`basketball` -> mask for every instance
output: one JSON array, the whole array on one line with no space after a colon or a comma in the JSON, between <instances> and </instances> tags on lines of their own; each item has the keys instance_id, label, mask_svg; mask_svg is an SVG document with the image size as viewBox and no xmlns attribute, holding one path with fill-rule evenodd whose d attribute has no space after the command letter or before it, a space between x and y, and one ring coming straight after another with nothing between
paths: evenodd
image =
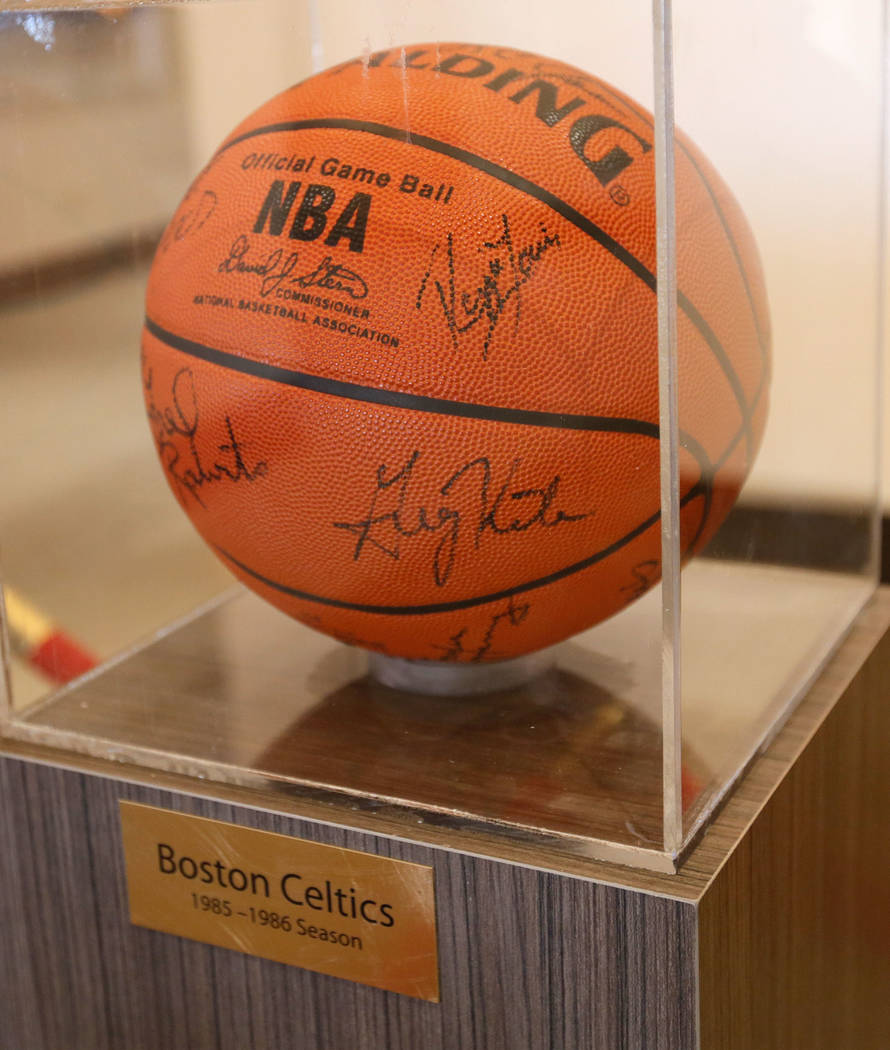
<instances>
[{"instance_id":1,"label":"basketball","mask_svg":"<svg viewBox=\"0 0 890 1050\"><path fill-rule=\"evenodd\" d=\"M661 550L654 131L652 115L616 88L562 62L504 48L458 44L423 44L367 55L322 72L276 96L236 127L197 176L159 243L148 283L142 345L142 377L149 423L168 484L204 540L241 581L295 619L348 643L407 659L471 662L503 660L546 647L612 616L660 580ZM676 137L681 542L684 559L703 549L733 505L760 443L767 412L770 342L767 300L755 242L739 206L715 169L688 138Z\"/></svg>"}]
</instances>

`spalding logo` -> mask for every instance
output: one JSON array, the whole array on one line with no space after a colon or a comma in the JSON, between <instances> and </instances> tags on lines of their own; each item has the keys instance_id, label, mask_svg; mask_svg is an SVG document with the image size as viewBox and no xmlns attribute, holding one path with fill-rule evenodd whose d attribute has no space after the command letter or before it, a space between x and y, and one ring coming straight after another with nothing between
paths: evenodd
<instances>
[{"instance_id":1,"label":"spalding logo","mask_svg":"<svg viewBox=\"0 0 890 1050\"><path fill-rule=\"evenodd\" d=\"M429 49L421 48L408 52L387 50L374 53L365 60L355 59L331 70L329 74L334 75L358 63L370 69L385 65L412 70L425 70L438 74L482 81L481 86L499 94L518 80L529 81L513 93L505 96L517 105L534 96L536 118L549 127L555 127L591 101L576 95L567 99L558 99L558 86L547 79L531 79L529 74L511 65L497 73L495 63L486 58L459 52L438 61ZM600 156L594 156L596 136L609 129L616 129L628 135L628 148L639 156L651 152L653 144L613 117L600 113L586 113L576 117L568 128L569 143L577 156L593 174L602 186L606 186L632 164L635 157L620 145L614 145ZM433 61L424 61L428 55Z\"/></svg>"}]
</instances>

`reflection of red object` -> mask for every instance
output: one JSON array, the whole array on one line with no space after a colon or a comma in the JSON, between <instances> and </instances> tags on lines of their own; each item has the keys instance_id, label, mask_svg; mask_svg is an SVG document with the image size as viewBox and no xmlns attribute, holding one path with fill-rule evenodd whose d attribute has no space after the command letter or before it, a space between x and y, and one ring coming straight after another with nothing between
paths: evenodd
<instances>
[{"instance_id":1,"label":"reflection of red object","mask_svg":"<svg viewBox=\"0 0 890 1050\"><path fill-rule=\"evenodd\" d=\"M65 683L91 670L97 663L96 659L75 641L57 629L29 654L28 661L32 666L56 682Z\"/></svg>"},{"instance_id":2,"label":"reflection of red object","mask_svg":"<svg viewBox=\"0 0 890 1050\"><path fill-rule=\"evenodd\" d=\"M78 642L66 634L58 625L41 613L18 593L7 585L4 589L7 627L13 650L28 664L54 682L64 684L92 669L98 663L98 659Z\"/></svg>"},{"instance_id":3,"label":"reflection of red object","mask_svg":"<svg viewBox=\"0 0 890 1050\"><path fill-rule=\"evenodd\" d=\"M704 783L700 777L684 765L681 772L681 786L683 811L688 810L692 804L696 801L702 792L704 787Z\"/></svg>"}]
</instances>

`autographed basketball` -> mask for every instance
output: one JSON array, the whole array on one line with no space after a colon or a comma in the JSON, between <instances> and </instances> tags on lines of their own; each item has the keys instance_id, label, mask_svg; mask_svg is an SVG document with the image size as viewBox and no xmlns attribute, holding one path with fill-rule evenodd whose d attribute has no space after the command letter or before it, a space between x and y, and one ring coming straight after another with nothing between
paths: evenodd
<instances>
[{"instance_id":1,"label":"autographed basketball","mask_svg":"<svg viewBox=\"0 0 890 1050\"><path fill-rule=\"evenodd\" d=\"M410 660L497 661L546 647L614 614L660 580L661 547L654 130L652 115L618 89L562 62L499 47L432 43L379 52L327 70L279 94L234 128L195 180L159 243L148 285L142 345L142 374L148 417L167 482L200 534L237 577L286 613L343 641ZM770 350L768 307L757 249L741 209L716 171L688 137L676 137L681 542L684 558L702 549L729 512L758 448L767 415Z\"/></svg>"}]
</instances>

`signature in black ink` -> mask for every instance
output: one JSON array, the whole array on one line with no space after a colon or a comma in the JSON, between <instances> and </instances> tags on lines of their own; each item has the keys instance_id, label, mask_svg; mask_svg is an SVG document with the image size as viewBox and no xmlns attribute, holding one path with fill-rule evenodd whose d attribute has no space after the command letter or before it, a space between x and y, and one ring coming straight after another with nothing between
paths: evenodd
<instances>
[{"instance_id":1,"label":"signature in black ink","mask_svg":"<svg viewBox=\"0 0 890 1050\"><path fill-rule=\"evenodd\" d=\"M470 645L467 638L469 628L465 627L450 637L447 645L433 645L442 654L437 658L443 662L479 662L486 659L497 659L501 654L493 650L493 639L499 626L516 627L525 621L531 608L530 603L514 604L512 596L504 609L492 616L479 645Z\"/></svg>"},{"instance_id":2,"label":"signature in black ink","mask_svg":"<svg viewBox=\"0 0 890 1050\"><path fill-rule=\"evenodd\" d=\"M207 463L208 453L199 451L198 436L201 421L193 373L188 367L183 367L174 376L167 405L160 406L155 398L154 377L150 368L143 373L149 419L162 463L181 499L191 496L200 506L205 506L200 493L206 486L221 482L254 482L268 473L267 462L259 461L249 466L243 446L237 440L231 417L224 415L225 439L209 455L214 461ZM206 436L201 444L207 449Z\"/></svg>"},{"instance_id":3,"label":"signature in black ink","mask_svg":"<svg viewBox=\"0 0 890 1050\"><path fill-rule=\"evenodd\" d=\"M523 461L518 458L513 459L502 482L498 484L493 479L494 470L489 457L481 456L466 463L450 475L438 489L440 499L427 506L412 499L410 488L422 452L416 449L402 467L390 475L385 463L376 470L375 487L366 517L354 522L339 521L332 524L356 537L352 557L357 561L369 546L395 561L400 559L404 542L426 534L438 535L431 566L435 583L443 587L451 576L460 543L466 534L477 549L484 534L502 535L527 531L535 526L547 529L587 519L592 513L571 514L554 506L559 497L560 475L556 473L545 486L537 487L516 487L515 480Z\"/></svg>"},{"instance_id":4,"label":"signature in black ink","mask_svg":"<svg viewBox=\"0 0 890 1050\"><path fill-rule=\"evenodd\" d=\"M259 260L247 257L251 247L249 239L241 234L233 243L228 254L217 266L217 273L230 273L254 274L261 277L260 294L265 297L285 283L295 285L301 288L317 287L332 291L340 291L355 299L364 299L368 294L368 286L359 274L337 263L328 255L314 269L306 273L293 275L298 262L298 254L295 250L286 256L283 249L275 249L264 258Z\"/></svg>"},{"instance_id":5,"label":"signature in black ink","mask_svg":"<svg viewBox=\"0 0 890 1050\"><path fill-rule=\"evenodd\" d=\"M174 243L183 240L203 227L215 210L218 202L217 194L211 190L205 190L198 194L194 189L190 189L173 219L162 236L159 247L164 253Z\"/></svg>"},{"instance_id":6,"label":"signature in black ink","mask_svg":"<svg viewBox=\"0 0 890 1050\"><path fill-rule=\"evenodd\" d=\"M658 580L660 576L660 562L656 559L649 559L640 562L632 568L631 573L633 579L631 583L620 588L620 593L625 594L627 604L637 599L647 592Z\"/></svg>"},{"instance_id":7,"label":"signature in black ink","mask_svg":"<svg viewBox=\"0 0 890 1050\"><path fill-rule=\"evenodd\" d=\"M497 327L509 310L512 314L514 335L522 318L522 289L533 277L542 258L547 252L561 247L559 235L547 233L546 227L541 226L541 237L521 247L515 245L509 217L502 213L500 230L494 238L482 242L477 250L484 258L485 267L481 275L475 275L465 284L458 280L453 233L448 232L444 246L438 242L433 248L416 296L415 307L420 311L431 288L448 328L454 351L459 351L466 334L477 330L482 333L482 358L487 359Z\"/></svg>"}]
</instances>

